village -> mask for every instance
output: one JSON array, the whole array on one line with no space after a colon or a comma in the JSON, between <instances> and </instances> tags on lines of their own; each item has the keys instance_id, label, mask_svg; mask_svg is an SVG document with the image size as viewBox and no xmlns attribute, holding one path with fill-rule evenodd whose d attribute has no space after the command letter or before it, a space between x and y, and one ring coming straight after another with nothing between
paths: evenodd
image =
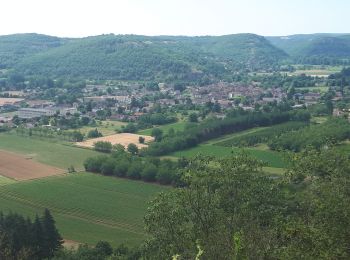
<instances>
[{"instance_id":1,"label":"village","mask_svg":"<svg viewBox=\"0 0 350 260\"><path fill-rule=\"evenodd\" d=\"M37 90L26 89L25 91L21 91L9 90L0 92L0 126L14 127L13 120L15 118L24 119L28 121L37 119L43 117L51 117L57 115L68 117L73 115L82 114L92 119L102 117L105 119L128 122L136 121L139 117L151 111L157 106L169 108L185 105L189 105L196 108L210 104L214 104L219 108L214 115L219 118L225 117L225 111L235 108L240 108L244 110L255 110L272 103L280 103L288 98L288 94L286 89L281 87L265 88L252 84L233 83L219 82L219 83L203 86L188 86L180 91L170 84L160 83L151 89L141 85L130 85L126 87L110 86L106 84L96 85L86 85L79 98L71 104L59 104L53 100L41 99ZM293 108L297 109L314 105L320 102L322 95L317 89L314 91L296 91L291 98L293 102ZM332 100L334 102L339 101L344 97L340 92L336 92ZM338 116L349 113L335 108L334 115ZM33 125L27 124L28 128Z\"/></svg>"}]
</instances>

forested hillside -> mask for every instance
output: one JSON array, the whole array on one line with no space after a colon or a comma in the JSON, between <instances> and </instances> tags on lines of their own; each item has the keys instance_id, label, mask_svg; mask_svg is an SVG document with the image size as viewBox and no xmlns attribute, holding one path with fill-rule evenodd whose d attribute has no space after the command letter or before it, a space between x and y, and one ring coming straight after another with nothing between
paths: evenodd
<instances>
[{"instance_id":1,"label":"forested hillside","mask_svg":"<svg viewBox=\"0 0 350 260\"><path fill-rule=\"evenodd\" d=\"M270 42L278 48L282 49L292 57L295 62L313 64L348 64L350 57L350 35L334 34L311 34L307 35L294 35L283 37L266 37Z\"/></svg>"},{"instance_id":2,"label":"forested hillside","mask_svg":"<svg viewBox=\"0 0 350 260\"><path fill-rule=\"evenodd\" d=\"M187 37L165 36L153 37L130 35L105 35L76 39L62 39L46 36L29 34L27 35L0 36L0 42L6 40L10 43L6 45L0 44L0 60L3 68L14 69L18 72L30 75L48 75L54 77L80 77L98 79L150 80L198 82L213 79L222 79L236 70L271 70L288 55L275 47L263 37L251 34L242 34L213 37ZM10 62L12 55L17 63ZM18 55L19 51L23 51L25 55Z\"/></svg>"},{"instance_id":3,"label":"forested hillside","mask_svg":"<svg viewBox=\"0 0 350 260\"><path fill-rule=\"evenodd\" d=\"M0 68L10 68L14 66L18 62L29 56L57 47L61 46L65 40L57 37L35 34L17 34L13 35L0 36Z\"/></svg>"}]
</instances>

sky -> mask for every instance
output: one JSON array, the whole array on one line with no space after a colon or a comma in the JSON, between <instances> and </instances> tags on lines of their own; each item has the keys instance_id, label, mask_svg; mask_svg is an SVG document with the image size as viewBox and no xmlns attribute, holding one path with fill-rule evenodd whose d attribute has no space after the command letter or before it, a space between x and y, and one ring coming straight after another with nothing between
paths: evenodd
<instances>
[{"instance_id":1,"label":"sky","mask_svg":"<svg viewBox=\"0 0 350 260\"><path fill-rule=\"evenodd\" d=\"M220 35L240 33L253 33L266 36L317 33L349 33L350 15L350 0L1 0L0 29L0 35L19 33L38 33L63 37L80 37L112 33L117 34L167 35Z\"/></svg>"}]
</instances>

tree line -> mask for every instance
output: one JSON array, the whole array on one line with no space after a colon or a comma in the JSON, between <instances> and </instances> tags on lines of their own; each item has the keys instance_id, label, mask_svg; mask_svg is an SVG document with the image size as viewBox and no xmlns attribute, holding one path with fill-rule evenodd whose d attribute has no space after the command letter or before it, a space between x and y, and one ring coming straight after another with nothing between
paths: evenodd
<instances>
[{"instance_id":1,"label":"tree line","mask_svg":"<svg viewBox=\"0 0 350 260\"><path fill-rule=\"evenodd\" d=\"M183 168L188 163L184 158L176 162L166 159L161 161L159 158L141 157L127 152L120 144L110 155L103 155L86 159L84 163L85 170L90 172L104 174L102 175L122 177L137 180L142 180L148 182L156 182L165 185L169 185L171 184L176 186L181 185L180 181L179 169Z\"/></svg>"}]
</instances>

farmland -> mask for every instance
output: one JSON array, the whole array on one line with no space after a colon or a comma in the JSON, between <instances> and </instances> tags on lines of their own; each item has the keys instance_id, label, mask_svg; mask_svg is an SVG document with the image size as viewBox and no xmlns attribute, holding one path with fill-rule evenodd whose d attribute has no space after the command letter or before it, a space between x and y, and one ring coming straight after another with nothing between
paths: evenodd
<instances>
[{"instance_id":1,"label":"farmland","mask_svg":"<svg viewBox=\"0 0 350 260\"><path fill-rule=\"evenodd\" d=\"M31 157L27 157L12 153L3 151L0 151L0 174L6 177L17 180L26 180L46 177L50 176L64 173L64 170L54 167L43 164L32 160Z\"/></svg>"},{"instance_id":2,"label":"farmland","mask_svg":"<svg viewBox=\"0 0 350 260\"><path fill-rule=\"evenodd\" d=\"M147 207L147 202L158 192L165 190L166 188L160 186L110 177L106 177L87 173L80 173L63 176L52 177L30 181L18 182L6 185L0 187L0 210L7 212L11 211L16 212L32 217L36 214L42 212L44 208L50 209L56 219L59 230L65 239L71 240L83 243L93 244L102 239L108 241L113 245L117 245L121 243L125 243L129 245L138 245L145 237L142 220Z\"/></svg>"},{"instance_id":3,"label":"farmland","mask_svg":"<svg viewBox=\"0 0 350 260\"><path fill-rule=\"evenodd\" d=\"M103 141L106 142L110 142L112 145L119 144L123 145L125 148L130 144L132 143L136 145L140 148L147 147L147 143L153 141L154 139L153 137L141 135L126 133L120 133L122 134L118 134L101 137L92 139L89 139L83 142L79 142L75 144L82 147L91 148L93 148L95 142ZM143 144L139 143L139 137L143 137L145 140L145 144Z\"/></svg>"},{"instance_id":4,"label":"farmland","mask_svg":"<svg viewBox=\"0 0 350 260\"><path fill-rule=\"evenodd\" d=\"M33 138L23 137L17 135L7 134L0 134L0 149L13 152L32 157L36 161L56 167L63 169L66 169L72 165L74 166L76 170L83 170L83 163L86 158L98 155L99 153L91 150L78 148L76 147L70 146L61 142L51 142Z\"/></svg>"}]
</instances>

